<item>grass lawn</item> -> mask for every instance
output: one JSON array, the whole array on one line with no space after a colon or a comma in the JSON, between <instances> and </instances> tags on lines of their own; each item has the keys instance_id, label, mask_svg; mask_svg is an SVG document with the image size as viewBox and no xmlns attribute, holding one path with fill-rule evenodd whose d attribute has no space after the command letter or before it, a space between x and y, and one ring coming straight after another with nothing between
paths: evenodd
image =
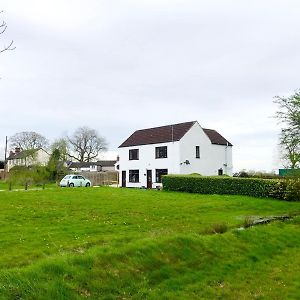
<instances>
[{"instance_id":1,"label":"grass lawn","mask_svg":"<svg viewBox=\"0 0 300 300\"><path fill-rule=\"evenodd\" d=\"M244 221L247 216L269 216L288 214L300 214L300 203L236 196L200 195L171 192L107 188L60 188L37 191L0 192L0 299L204 299L300 299L300 216L286 222L275 222L242 230L237 229ZM209 234L216 224L226 224L228 230L223 234Z\"/></svg>"},{"instance_id":2,"label":"grass lawn","mask_svg":"<svg viewBox=\"0 0 300 300\"><path fill-rule=\"evenodd\" d=\"M1 180L0 181L0 191L8 191L10 186L8 182ZM11 187L12 190L23 190L25 189L25 185L16 184L12 184ZM38 185L36 184L32 185L30 185L29 184L28 189L41 189L43 188L43 185L41 184ZM45 188L55 188L58 186L54 183L48 183L44 185Z\"/></svg>"}]
</instances>

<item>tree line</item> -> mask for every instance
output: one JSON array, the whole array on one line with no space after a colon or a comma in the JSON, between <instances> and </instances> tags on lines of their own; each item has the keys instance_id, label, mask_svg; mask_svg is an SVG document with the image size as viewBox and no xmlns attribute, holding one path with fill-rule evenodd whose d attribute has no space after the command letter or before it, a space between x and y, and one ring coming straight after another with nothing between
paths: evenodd
<instances>
[{"instance_id":1,"label":"tree line","mask_svg":"<svg viewBox=\"0 0 300 300\"><path fill-rule=\"evenodd\" d=\"M79 127L72 135L60 138L55 140L51 143L42 135L36 132L30 131L19 132L9 138L9 145L11 149L22 151L34 161L35 160L36 150L41 149L45 150L49 155L49 159L46 166L41 166L38 164L34 164L29 167L27 166L14 166L10 171L9 181L12 183L25 184L43 183L51 181L56 181L68 172L66 165L67 160L75 160L79 162L89 162L95 160L100 153L107 150L107 143L105 138L99 135L97 131L88 127Z\"/></svg>"},{"instance_id":2,"label":"tree line","mask_svg":"<svg viewBox=\"0 0 300 300\"><path fill-rule=\"evenodd\" d=\"M103 137L94 129L85 126L83 127L78 127L72 135L60 138L51 143L49 143L48 139L39 133L31 131L18 132L9 138L9 146L11 150L18 148L21 151L26 151L30 150L43 149L60 161L75 160L79 162L90 162L96 159L100 153L107 150L107 140Z\"/></svg>"}]
</instances>

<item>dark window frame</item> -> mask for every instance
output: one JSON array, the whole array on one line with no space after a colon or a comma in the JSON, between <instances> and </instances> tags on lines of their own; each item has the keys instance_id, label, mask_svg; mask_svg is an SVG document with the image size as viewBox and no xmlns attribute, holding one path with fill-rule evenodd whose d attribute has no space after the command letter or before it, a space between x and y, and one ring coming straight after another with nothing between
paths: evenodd
<instances>
[{"instance_id":1,"label":"dark window frame","mask_svg":"<svg viewBox=\"0 0 300 300\"><path fill-rule=\"evenodd\" d=\"M139 149L130 149L129 152L129 160L139 160Z\"/></svg>"},{"instance_id":2,"label":"dark window frame","mask_svg":"<svg viewBox=\"0 0 300 300\"><path fill-rule=\"evenodd\" d=\"M155 147L155 158L158 159L162 158L166 158L168 157L167 153L168 155L168 151L167 146L158 146L160 147Z\"/></svg>"},{"instance_id":3,"label":"dark window frame","mask_svg":"<svg viewBox=\"0 0 300 300\"><path fill-rule=\"evenodd\" d=\"M162 181L162 177L163 175L167 175L168 173L168 169L155 169L155 179L156 181L154 182L158 183L161 183Z\"/></svg>"},{"instance_id":4,"label":"dark window frame","mask_svg":"<svg viewBox=\"0 0 300 300\"><path fill-rule=\"evenodd\" d=\"M196 153L195 158L200 159L200 146L195 146L195 150L196 152L195 155Z\"/></svg>"},{"instance_id":5,"label":"dark window frame","mask_svg":"<svg viewBox=\"0 0 300 300\"><path fill-rule=\"evenodd\" d=\"M137 169L132 169L134 170L129 170L129 182L132 183L139 183L139 170Z\"/></svg>"}]
</instances>

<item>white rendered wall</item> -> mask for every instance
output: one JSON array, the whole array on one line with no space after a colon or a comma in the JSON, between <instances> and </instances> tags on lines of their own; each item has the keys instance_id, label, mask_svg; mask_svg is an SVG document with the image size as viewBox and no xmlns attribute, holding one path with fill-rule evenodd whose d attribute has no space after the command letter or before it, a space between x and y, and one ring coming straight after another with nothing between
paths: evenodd
<instances>
[{"instance_id":1,"label":"white rendered wall","mask_svg":"<svg viewBox=\"0 0 300 300\"><path fill-rule=\"evenodd\" d=\"M223 145L213 145L210 140L201 127L198 123L195 123L189 131L185 135L180 141L180 174L185 174L198 173L205 176L218 175L218 170L222 168L224 174L232 175L232 147L228 147ZM200 146L200 158L196 158L196 146ZM188 160L190 164L183 163ZM227 161L227 167L225 166Z\"/></svg>"},{"instance_id":2,"label":"white rendered wall","mask_svg":"<svg viewBox=\"0 0 300 300\"><path fill-rule=\"evenodd\" d=\"M42 149L41 149L37 151L37 157L36 161L40 164L43 165L47 165L47 164L49 160L50 156L47 152Z\"/></svg>"},{"instance_id":3,"label":"white rendered wall","mask_svg":"<svg viewBox=\"0 0 300 300\"><path fill-rule=\"evenodd\" d=\"M126 171L126 187L138 187L147 186L147 170L152 170L152 187L161 186L161 183L155 183L156 175L155 169L168 169L168 174L179 174L180 170L179 155L179 142L172 142L168 143L164 143L138 146L119 148L119 185L122 186L122 171ZM155 158L155 147L161 147L163 146L167 146L167 158ZM139 173L139 183L133 183L129 182L129 170L136 170L137 168L140 172ZM129 149L139 149L139 160L129 160Z\"/></svg>"}]
</instances>

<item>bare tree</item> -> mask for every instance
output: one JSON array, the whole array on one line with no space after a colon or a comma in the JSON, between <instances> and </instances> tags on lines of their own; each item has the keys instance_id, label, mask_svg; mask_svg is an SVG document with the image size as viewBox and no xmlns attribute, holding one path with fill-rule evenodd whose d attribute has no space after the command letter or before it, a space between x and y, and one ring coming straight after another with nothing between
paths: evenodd
<instances>
[{"instance_id":1,"label":"bare tree","mask_svg":"<svg viewBox=\"0 0 300 300\"><path fill-rule=\"evenodd\" d=\"M33 132L28 131L30 132L25 131L27 132L20 132L15 134L9 139L11 148L19 148L22 150L29 150L34 149L43 148L47 147L48 143L47 139L39 133Z\"/></svg>"},{"instance_id":2,"label":"bare tree","mask_svg":"<svg viewBox=\"0 0 300 300\"><path fill-rule=\"evenodd\" d=\"M5 51L14 50L16 47L13 46L14 41L12 40L8 45L4 45L1 49L0 47L0 53L4 52ZM6 31L7 27L7 25L5 21L2 21L2 23L0 23L0 35L4 33ZM2 11L0 11L0 14L4 12Z\"/></svg>"},{"instance_id":3,"label":"bare tree","mask_svg":"<svg viewBox=\"0 0 300 300\"><path fill-rule=\"evenodd\" d=\"M105 139L98 134L96 130L85 127L81 127L76 130L72 136L68 138L71 148L73 154L69 153L69 156L80 162L89 162L97 158L98 154L102 151L105 151L107 148L107 143Z\"/></svg>"}]
</instances>

